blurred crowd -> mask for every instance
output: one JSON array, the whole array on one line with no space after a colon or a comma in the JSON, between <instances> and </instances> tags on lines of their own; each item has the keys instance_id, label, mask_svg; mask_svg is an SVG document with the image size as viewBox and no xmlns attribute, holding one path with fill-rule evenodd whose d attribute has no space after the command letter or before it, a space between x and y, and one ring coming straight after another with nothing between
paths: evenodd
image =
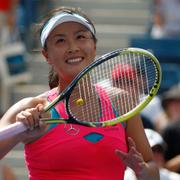
<instances>
[{"instance_id":1,"label":"blurred crowd","mask_svg":"<svg viewBox=\"0 0 180 180\"><path fill-rule=\"evenodd\" d=\"M33 31L34 25L38 19L38 10L42 12L46 10L50 6L51 2L48 0L43 0L43 4L41 0L0 0L0 50L3 49L7 49L11 48L11 45L21 44L21 46L24 46L27 52L32 50L37 44L33 38ZM7 163L0 161L0 180L16 180L17 178L10 165ZM3 86L1 76L0 78L0 87Z\"/></svg>"},{"instance_id":2,"label":"blurred crowd","mask_svg":"<svg viewBox=\"0 0 180 180\"><path fill-rule=\"evenodd\" d=\"M176 84L171 87L160 95L156 97L150 105L142 112L142 117L146 120L143 122L152 122L145 124L145 128L150 128L152 131L148 133L148 138L156 159L161 168L163 167L163 171L166 170L165 176L161 173L161 179L166 180L166 179L173 180L180 179L179 175L180 171L180 143L179 145L180 137L180 84ZM180 39L180 14L178 13L180 9L180 0L154 0L153 3L153 21L150 32L150 36L155 39ZM172 172L177 174L171 174ZM154 141L154 144L151 143Z\"/></svg>"},{"instance_id":3,"label":"blurred crowd","mask_svg":"<svg viewBox=\"0 0 180 180\"><path fill-rule=\"evenodd\" d=\"M160 96L160 98L154 99L154 104L152 104L152 108L149 106L144 114L148 115L144 117L148 118L151 122L153 127L152 129L157 132L160 137L161 135L161 142L166 146L163 146L163 167L167 169L172 172L179 174L180 172L180 143L179 145L180 137L180 83L171 87ZM154 0L154 9L153 22L150 34L152 38L157 39L161 39L165 38L170 39L180 39L180 14L178 13L180 9L180 0ZM168 179L167 177L162 178L164 179ZM175 177L169 179L176 179ZM162 143L156 143L161 145ZM180 179L180 177L177 178Z\"/></svg>"},{"instance_id":4,"label":"blurred crowd","mask_svg":"<svg viewBox=\"0 0 180 180\"><path fill-rule=\"evenodd\" d=\"M0 47L4 46L7 44L21 41L20 42L24 43L28 51L33 49L32 48L37 44L34 44L35 39L33 37L33 33L34 25L39 19L43 13L45 11L51 7L51 1L47 0L43 0L43 4L41 0L1 0L0 3ZM38 13L41 12L41 15Z\"/></svg>"},{"instance_id":5,"label":"blurred crowd","mask_svg":"<svg viewBox=\"0 0 180 180\"><path fill-rule=\"evenodd\" d=\"M180 120L180 83L171 87L160 96L156 96L150 104L143 110L141 114L145 130L146 135L148 140L154 156L154 160L157 164L159 168L160 176L160 180L179 180L180 178ZM134 172L128 167L125 173L125 180L137 180Z\"/></svg>"},{"instance_id":6,"label":"blurred crowd","mask_svg":"<svg viewBox=\"0 0 180 180\"><path fill-rule=\"evenodd\" d=\"M151 35L152 37L157 39L162 38L176 38L180 36L180 13L178 13L180 9L180 1L178 0L154 0L154 15L153 24L151 32Z\"/></svg>"},{"instance_id":7,"label":"blurred crowd","mask_svg":"<svg viewBox=\"0 0 180 180\"><path fill-rule=\"evenodd\" d=\"M17 15L16 10L19 3L19 0L11 0L3 1L1 0L0 7L0 47L1 47L9 43L16 41L18 41L20 37L19 36L19 31L17 25Z\"/></svg>"}]
</instances>

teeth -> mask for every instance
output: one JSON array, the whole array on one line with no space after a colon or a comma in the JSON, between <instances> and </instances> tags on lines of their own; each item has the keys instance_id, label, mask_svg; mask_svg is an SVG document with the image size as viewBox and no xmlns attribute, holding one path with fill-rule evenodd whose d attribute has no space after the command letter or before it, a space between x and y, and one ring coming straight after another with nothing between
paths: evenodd
<instances>
[{"instance_id":1,"label":"teeth","mask_svg":"<svg viewBox=\"0 0 180 180\"><path fill-rule=\"evenodd\" d=\"M77 58L73 59L68 59L67 62L70 63L76 63L81 61L83 59L81 58Z\"/></svg>"}]
</instances>

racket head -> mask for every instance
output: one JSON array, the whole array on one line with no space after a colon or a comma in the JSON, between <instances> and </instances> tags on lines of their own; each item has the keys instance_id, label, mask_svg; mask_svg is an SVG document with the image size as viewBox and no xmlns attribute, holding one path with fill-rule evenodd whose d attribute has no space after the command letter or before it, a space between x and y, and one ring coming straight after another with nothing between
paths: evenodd
<instances>
[{"instance_id":1,"label":"racket head","mask_svg":"<svg viewBox=\"0 0 180 180\"><path fill-rule=\"evenodd\" d=\"M65 98L66 110L69 116L69 122L78 123L90 126L98 127L112 125L128 120L140 112L144 108L145 108L157 93L160 86L161 78L161 67L156 57L150 52L140 48L127 48L125 49L120 49L106 54L97 59L87 67L75 78L67 89L62 93ZM114 116L112 110L110 113L108 109L103 110L103 107L108 107L108 104L113 106L113 110L118 115ZM119 76L119 80L114 78Z\"/></svg>"}]
</instances>

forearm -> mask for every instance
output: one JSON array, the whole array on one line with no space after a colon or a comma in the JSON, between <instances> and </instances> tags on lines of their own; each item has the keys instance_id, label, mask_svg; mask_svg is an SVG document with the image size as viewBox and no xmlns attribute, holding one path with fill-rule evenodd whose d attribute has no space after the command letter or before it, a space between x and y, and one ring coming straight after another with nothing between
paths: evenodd
<instances>
[{"instance_id":1,"label":"forearm","mask_svg":"<svg viewBox=\"0 0 180 180\"><path fill-rule=\"evenodd\" d=\"M175 172L179 172L180 170L180 155L178 155L176 156L170 160L166 162L165 167L170 170Z\"/></svg>"},{"instance_id":2,"label":"forearm","mask_svg":"<svg viewBox=\"0 0 180 180\"><path fill-rule=\"evenodd\" d=\"M20 139L21 135L17 135L15 136L10 138L3 141L0 141L0 159L1 159L9 152L19 143L21 142L21 137Z\"/></svg>"},{"instance_id":3,"label":"forearm","mask_svg":"<svg viewBox=\"0 0 180 180\"><path fill-rule=\"evenodd\" d=\"M142 165L142 169L137 173L138 172L135 172L138 179L139 180L153 180L151 179L156 180L160 180L159 169L155 163L156 162L151 161L147 163L145 163Z\"/></svg>"},{"instance_id":4,"label":"forearm","mask_svg":"<svg viewBox=\"0 0 180 180\"><path fill-rule=\"evenodd\" d=\"M6 127L11 124L16 122L16 114L22 110L22 109L26 107L25 101L26 102L30 100L28 99L27 98L20 101L11 107L4 115L1 119L0 122L0 128L2 128ZM3 140L0 141L0 159L1 159L11 150L19 143L23 140L20 138L24 137L20 135L22 134L18 134L10 138Z\"/></svg>"},{"instance_id":5,"label":"forearm","mask_svg":"<svg viewBox=\"0 0 180 180\"><path fill-rule=\"evenodd\" d=\"M38 104L40 103L44 103L45 99L39 98L25 98L18 102L9 109L4 115L1 119L0 122L0 128L7 127L7 126L16 122L16 115L23 110L29 108L34 107ZM1 139L0 144L0 159L4 157L11 149L19 143L21 142L25 142L23 141L27 139L26 138L25 134L21 133L22 134L18 134L8 139L2 141Z\"/></svg>"}]
</instances>

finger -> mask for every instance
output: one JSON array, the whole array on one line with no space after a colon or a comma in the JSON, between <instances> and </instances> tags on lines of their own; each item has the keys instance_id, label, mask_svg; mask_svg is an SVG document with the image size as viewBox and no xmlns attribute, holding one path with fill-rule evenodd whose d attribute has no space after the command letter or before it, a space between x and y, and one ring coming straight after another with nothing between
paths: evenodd
<instances>
[{"instance_id":1,"label":"finger","mask_svg":"<svg viewBox=\"0 0 180 180\"><path fill-rule=\"evenodd\" d=\"M29 130L30 127L26 117L22 114L22 112L18 114L17 113L16 120L18 122L22 122Z\"/></svg>"},{"instance_id":2,"label":"finger","mask_svg":"<svg viewBox=\"0 0 180 180\"><path fill-rule=\"evenodd\" d=\"M130 156L138 157L142 157L142 154L140 152L139 153L135 147L131 147L131 148L128 153L129 155L130 153Z\"/></svg>"},{"instance_id":3,"label":"finger","mask_svg":"<svg viewBox=\"0 0 180 180\"><path fill-rule=\"evenodd\" d=\"M46 114L46 112L44 110L44 105L40 104L38 104L37 107L36 107L39 114L39 116L40 118L45 116ZM48 111L48 113L49 113L49 112Z\"/></svg>"},{"instance_id":4,"label":"finger","mask_svg":"<svg viewBox=\"0 0 180 180\"><path fill-rule=\"evenodd\" d=\"M32 110L30 108L27 112L27 110L22 112L22 113L26 118L29 125L28 125L30 130L33 130L34 128L34 119L32 113L31 114Z\"/></svg>"},{"instance_id":5,"label":"finger","mask_svg":"<svg viewBox=\"0 0 180 180\"><path fill-rule=\"evenodd\" d=\"M28 109L24 111L23 111L20 113L19 114L17 117L18 122L19 121L23 121L25 124L26 126L27 124L28 129L32 130L37 127L39 127L39 121L40 113L37 108L30 108L32 109Z\"/></svg>"},{"instance_id":6,"label":"finger","mask_svg":"<svg viewBox=\"0 0 180 180\"><path fill-rule=\"evenodd\" d=\"M39 104L38 103L37 108L40 113L40 118L51 118L51 113L49 111L47 112L44 111L44 105L43 104Z\"/></svg>"},{"instance_id":7,"label":"finger","mask_svg":"<svg viewBox=\"0 0 180 180\"><path fill-rule=\"evenodd\" d=\"M36 107L38 111L38 112L43 113L44 111L44 105L42 104L38 104Z\"/></svg>"},{"instance_id":8,"label":"finger","mask_svg":"<svg viewBox=\"0 0 180 180\"><path fill-rule=\"evenodd\" d=\"M38 106L40 107L40 106L44 107L42 106L44 105L38 105L36 108L34 108L30 109L30 113L32 114L32 117L34 121L34 128L39 127L39 124L41 112L39 112L39 110Z\"/></svg>"},{"instance_id":9,"label":"finger","mask_svg":"<svg viewBox=\"0 0 180 180\"><path fill-rule=\"evenodd\" d=\"M38 118L38 127L41 128L46 126L45 123L43 123L42 119L45 118L51 118L51 114L48 110L48 112L44 112L44 105L40 104L38 104L36 108L37 108L38 114L40 116L36 117Z\"/></svg>"},{"instance_id":10,"label":"finger","mask_svg":"<svg viewBox=\"0 0 180 180\"><path fill-rule=\"evenodd\" d=\"M135 155L135 157L138 163L140 164L144 162L143 157L138 155Z\"/></svg>"},{"instance_id":11,"label":"finger","mask_svg":"<svg viewBox=\"0 0 180 180\"><path fill-rule=\"evenodd\" d=\"M131 137L128 137L127 142L128 140L128 146L130 150L132 147L136 148L136 145L134 141Z\"/></svg>"},{"instance_id":12,"label":"finger","mask_svg":"<svg viewBox=\"0 0 180 180\"><path fill-rule=\"evenodd\" d=\"M117 149L115 150L116 156L117 154L119 158L120 157L123 161L124 160L127 158L127 153L121 151Z\"/></svg>"},{"instance_id":13,"label":"finger","mask_svg":"<svg viewBox=\"0 0 180 180\"><path fill-rule=\"evenodd\" d=\"M44 122L43 124L41 120L44 118L51 118L51 113L49 112L44 112L44 105L40 104L38 104L36 108L37 108L38 114L39 115L38 118L38 126L36 127L40 127L43 126Z\"/></svg>"},{"instance_id":14,"label":"finger","mask_svg":"<svg viewBox=\"0 0 180 180\"><path fill-rule=\"evenodd\" d=\"M34 124L34 128L36 128L40 126L39 124L40 118L40 113L36 110L37 111L32 113L34 113L33 116Z\"/></svg>"},{"instance_id":15,"label":"finger","mask_svg":"<svg viewBox=\"0 0 180 180\"><path fill-rule=\"evenodd\" d=\"M129 152L129 156L131 156L130 160L131 159L134 159L138 162L143 162L144 160L142 154L140 153L133 147L133 149L132 147L130 151L132 152Z\"/></svg>"},{"instance_id":16,"label":"finger","mask_svg":"<svg viewBox=\"0 0 180 180\"><path fill-rule=\"evenodd\" d=\"M139 163L139 166L142 170L142 168L147 167L146 161L145 163L144 161Z\"/></svg>"}]
</instances>

